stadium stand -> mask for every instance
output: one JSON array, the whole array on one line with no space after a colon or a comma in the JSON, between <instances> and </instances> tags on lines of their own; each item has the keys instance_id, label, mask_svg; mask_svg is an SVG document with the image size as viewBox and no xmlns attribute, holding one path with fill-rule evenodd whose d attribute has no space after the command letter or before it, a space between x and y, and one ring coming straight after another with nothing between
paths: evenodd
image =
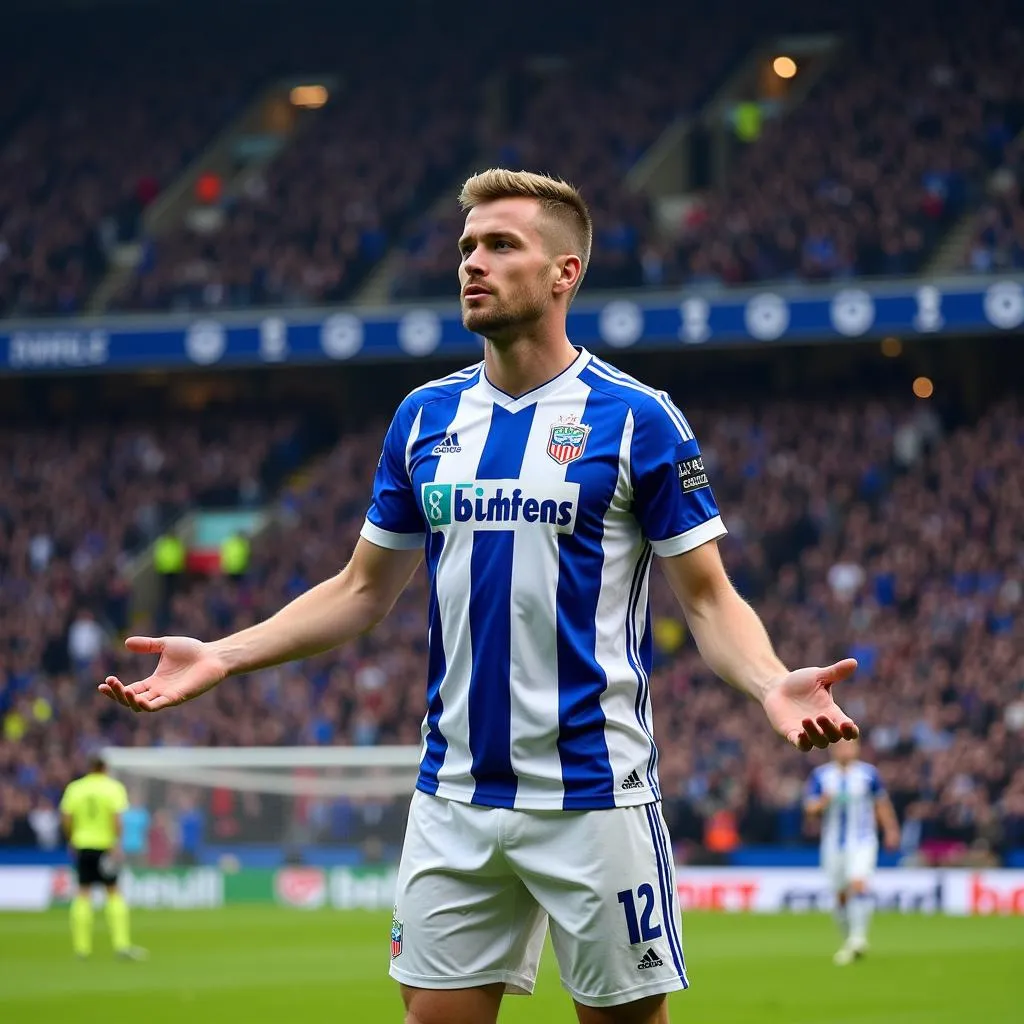
<instances>
[{"instance_id":1,"label":"stadium stand","mask_svg":"<svg viewBox=\"0 0 1024 1024\"><path fill-rule=\"evenodd\" d=\"M738 586L757 606L785 661L815 664L849 652L862 666L841 701L866 727L868 754L879 763L904 823L905 854L928 862L1002 853L1024 841L1024 664L1016 635L1024 587L1019 559L1024 519L1018 465L1024 434L1024 410L1012 402L992 405L972 424L947 423L925 403L850 398L846 403L769 402L757 407L707 406L691 410L731 533L723 554ZM4 667L0 682L0 845L39 843L52 800L95 745L411 744L419 741L426 596L421 572L381 628L347 649L226 684L201 702L165 716L128 717L92 696L94 682L110 669L134 677L145 665L121 652L116 565L141 537L129 511L139 505L139 465L159 461L157 496L177 508L199 498L214 476L229 492L257 474L275 440L290 437L294 424L287 418L267 428L214 429L201 454L190 430L173 446L158 429L98 432L80 442L51 434L5 434L5 471L41 483L33 451L56 449L46 477L66 481L56 522L29 485L20 500L5 499L3 622ZM681 631L663 580L654 574L656 732L663 737L661 769L668 816L682 857L701 858L713 823L731 815L745 843L801 843L799 796L809 761L772 738L755 707L712 679ZM156 629L208 637L241 627L268 614L344 561L358 533L384 424L346 435L293 486L277 493L284 523L260 539L243 579L196 578L172 591ZM76 666L67 648L72 634L85 643L98 624L102 640ZM100 514L79 495L88 485L98 496Z\"/></svg>"},{"instance_id":2,"label":"stadium stand","mask_svg":"<svg viewBox=\"0 0 1024 1024\"><path fill-rule=\"evenodd\" d=\"M555 44L526 31L503 32L499 59L454 20L433 10L386 31L387 10L322 14L315 39L295 25L261 17L198 34L186 23L146 35L128 25L94 32L93 46L58 35L51 42L68 74L43 77L16 59L1 71L6 97L0 109L0 315L69 314L82 309L116 242L139 238L142 210L268 81L313 70L339 75L342 84L326 107L245 191L224 197L225 225L209 234L182 225L167 235L147 239L140 269L110 301L117 310L160 310L327 303L348 299L394 243L405 249L390 286L394 298L447 296L458 215L453 203L439 214L435 202L475 160L538 167L580 183L597 213L599 230L589 289L789 279L815 280L917 272L962 213L982 202L986 178L1024 125L1024 102L1015 71L1021 29L1007 0L977 10L964 2L944 5L934 18L923 0L879 12L880 3L845 12L792 3L783 22L769 11L740 18L732 3L702 13L699 30L682 10L648 11L642 34L629 31L629 15L609 4L608 18L587 20ZM691 208L678 241L655 232L649 200L623 187L628 169L678 116L694 112L770 25L839 29L846 49L807 98L740 151L728 179ZM998 192L1020 147L980 215L967 260L976 269L1015 265L1020 253L1013 231L1015 203Z\"/></svg>"},{"instance_id":3,"label":"stadium stand","mask_svg":"<svg viewBox=\"0 0 1024 1024\"><path fill-rule=\"evenodd\" d=\"M604 229L591 274L592 288L747 283L766 280L822 280L915 273L921 269L951 226L978 200L987 173L1024 126L1024 100L1014 70L1022 31L1005 4L995 4L981 18L954 3L933 18L927 4L913 3L880 15L874 6L849 16L841 28L847 43L844 53L806 100L784 117L766 120L761 137L741 148L724 187L707 191L688 211L677 242L658 237L647 201L623 190L622 175L674 116L688 112L716 82L714 67L724 67L728 50L717 45L736 33L700 33L701 59L668 61L675 73L664 71L657 55L639 55L635 66L615 64L623 79L614 86L599 72L600 58L548 79L524 104L520 122L495 146L495 160L547 168L580 183L593 202ZM448 259L458 217L425 217L406 242L409 250L395 288L395 297L444 295L449 286ZM1012 206L997 200L984 211L981 242L972 249L972 263L979 270L1015 265ZM643 110L634 133L623 133L619 110ZM574 112L601 109L601 115L575 119ZM655 37L674 38L667 29ZM666 110L665 95L676 101Z\"/></svg>"},{"instance_id":4,"label":"stadium stand","mask_svg":"<svg viewBox=\"0 0 1024 1024\"><path fill-rule=\"evenodd\" d=\"M708 16L707 36L685 32L680 11L649 12L642 37L628 31L627 14L608 4L607 19L585 22L557 44L550 68L567 67L568 73L537 74L542 44L505 26L500 59L493 61L446 25L430 24L387 37L386 51L335 54L329 66L343 74L347 87L314 126L276 160L254 192L231 202L225 229L206 236L184 229L157 243L146 268L114 302L116 308L155 309L329 302L348 298L389 246L405 237L411 255L401 266L396 295L450 294L457 212L452 201L446 214L415 218L477 158L497 147L496 157L510 165L546 166L583 183L604 225L591 279L596 288L639 282L639 242L649 232L646 202L628 198L621 188L621 177L675 116L687 110L716 83L747 37L719 31L728 15ZM486 93L496 82L505 99L508 125L485 109Z\"/></svg>"},{"instance_id":5,"label":"stadium stand","mask_svg":"<svg viewBox=\"0 0 1024 1024\"><path fill-rule=\"evenodd\" d=\"M472 147L471 125L479 99L471 85L482 58L454 60L466 47L458 19L430 9L404 17L396 34L387 4L355 10L316 12L319 31L311 36L306 22L281 16L281 9L253 7L242 20L230 5L211 4L209 10L95 12L64 18L57 26L26 22L25 38L39 38L38 49L7 47L0 73L0 317L81 313L118 242L149 241L141 273L115 306L153 309L193 303L208 283L203 301L239 305L341 298L376 257L403 214L437 190ZM328 70L341 72L344 95L294 148L285 153L262 183L229 210L228 227L213 240L182 231L156 246L145 236L141 218L146 208L270 80Z\"/></svg>"},{"instance_id":6,"label":"stadium stand","mask_svg":"<svg viewBox=\"0 0 1024 1024\"><path fill-rule=\"evenodd\" d=\"M237 107L253 79L250 65L238 54L229 61L214 61L191 25L165 24L159 36L140 36L132 16L75 22L68 32L47 26L43 53L27 47L0 69L0 94L6 95L0 121L0 317L81 313L93 287L105 270L112 245L136 237L142 212L196 154ZM2 117L11 96L9 117ZM45 73L56 66L60 74Z\"/></svg>"},{"instance_id":7,"label":"stadium stand","mask_svg":"<svg viewBox=\"0 0 1024 1024\"><path fill-rule=\"evenodd\" d=\"M677 8L649 11L642 37L629 29L632 15L619 8L596 30L559 41L558 57L547 61L521 56L510 69L506 83L508 115L504 123L493 128L481 161L509 167L525 167L559 175L580 187L590 203L598 227L587 288L638 287L645 283L643 263L645 247L654 240L649 202L623 188L624 175L676 118L694 112L751 40L752 25L732 32L725 30L733 14L725 7L702 15L702 32L687 31L685 14ZM392 289L395 298L449 296L452 286L452 255L462 222L453 202L442 211L423 215L404 240L405 254Z\"/></svg>"},{"instance_id":8,"label":"stadium stand","mask_svg":"<svg viewBox=\"0 0 1024 1024\"><path fill-rule=\"evenodd\" d=\"M12 799L20 803L28 793L46 792L52 799L72 757L100 739L100 722L83 703L116 638L127 626L129 587L124 571L128 560L193 503L250 505L263 499L303 454L310 435L294 419L262 420L209 416L199 425L170 421L128 425L5 430L0 438L0 462L8 485L0 502L0 648L3 652L0 691L3 722L0 747L6 796L1 802L0 823L6 823Z\"/></svg>"},{"instance_id":9,"label":"stadium stand","mask_svg":"<svg viewBox=\"0 0 1024 1024\"><path fill-rule=\"evenodd\" d=\"M996 165L987 182L986 197L974 218L967 249L962 262L965 268L977 273L1019 270L1024 269L1024 167L1024 139L1020 135L1010 138L1010 134L998 120L990 126L989 145L992 163Z\"/></svg>"},{"instance_id":10,"label":"stadium stand","mask_svg":"<svg viewBox=\"0 0 1024 1024\"><path fill-rule=\"evenodd\" d=\"M728 183L697 215L673 257L670 280L734 284L767 279L821 280L916 273L948 229L977 198L994 154L1024 126L1024 99L1016 69L1021 36L1020 20L1006 3L994 3L982 11L964 6L911 3L865 13L849 31L847 51L807 100L785 119L766 122L764 133L736 162Z\"/></svg>"},{"instance_id":11,"label":"stadium stand","mask_svg":"<svg viewBox=\"0 0 1024 1024\"><path fill-rule=\"evenodd\" d=\"M370 51L356 38L348 38L346 52L332 57L345 86L264 172L251 176L242 194L224 199L225 225L213 233L184 226L151 242L144 268L112 304L121 309L176 309L319 304L346 300L389 246L413 210L422 208L464 167L475 149L474 128L481 100L477 59L453 60L461 41L447 26L433 25L429 31L389 35ZM299 49L292 57L296 70L311 57Z\"/></svg>"}]
</instances>

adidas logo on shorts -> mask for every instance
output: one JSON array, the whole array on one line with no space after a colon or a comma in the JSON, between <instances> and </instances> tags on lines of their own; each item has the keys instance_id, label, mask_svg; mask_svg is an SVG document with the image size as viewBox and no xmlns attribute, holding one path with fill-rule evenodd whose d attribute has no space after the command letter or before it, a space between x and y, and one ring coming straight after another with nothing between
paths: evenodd
<instances>
[{"instance_id":1,"label":"adidas logo on shorts","mask_svg":"<svg viewBox=\"0 0 1024 1024\"><path fill-rule=\"evenodd\" d=\"M640 778L637 770L634 769L621 784L621 790L631 790L643 788L645 784Z\"/></svg>"},{"instance_id":2,"label":"adidas logo on shorts","mask_svg":"<svg viewBox=\"0 0 1024 1024\"><path fill-rule=\"evenodd\" d=\"M642 958L637 964L637 970L644 970L664 966L664 962L652 947L649 947Z\"/></svg>"}]
</instances>

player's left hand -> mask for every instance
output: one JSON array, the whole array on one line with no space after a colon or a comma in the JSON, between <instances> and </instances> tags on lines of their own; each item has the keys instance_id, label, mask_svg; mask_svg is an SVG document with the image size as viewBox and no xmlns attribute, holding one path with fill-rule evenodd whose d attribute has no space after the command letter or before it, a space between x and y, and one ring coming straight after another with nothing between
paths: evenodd
<instances>
[{"instance_id":1,"label":"player's left hand","mask_svg":"<svg viewBox=\"0 0 1024 1024\"><path fill-rule=\"evenodd\" d=\"M899 832L886 832L883 837L884 846L887 851L892 852L899 850L901 845L901 837Z\"/></svg>"},{"instance_id":2,"label":"player's left hand","mask_svg":"<svg viewBox=\"0 0 1024 1024\"><path fill-rule=\"evenodd\" d=\"M859 735L859 728L836 704L830 691L833 685L852 676L857 667L856 659L845 659L826 668L810 667L796 670L782 677L772 685L763 702L764 709L774 729L790 743L805 752L815 748L823 749L842 739L856 739Z\"/></svg>"}]
</instances>

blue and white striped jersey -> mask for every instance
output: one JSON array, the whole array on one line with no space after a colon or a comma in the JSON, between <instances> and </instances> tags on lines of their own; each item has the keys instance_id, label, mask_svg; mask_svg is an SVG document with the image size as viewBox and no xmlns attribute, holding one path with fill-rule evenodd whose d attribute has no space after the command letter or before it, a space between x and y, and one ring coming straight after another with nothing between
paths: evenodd
<instances>
[{"instance_id":1,"label":"blue and white striped jersey","mask_svg":"<svg viewBox=\"0 0 1024 1024\"><path fill-rule=\"evenodd\" d=\"M842 849L856 845L877 843L875 802L885 791L876 768L864 762L854 761L845 767L833 761L814 769L807 784L807 796L813 798L829 795L830 801L823 815L821 834L821 848Z\"/></svg>"},{"instance_id":2,"label":"blue and white striped jersey","mask_svg":"<svg viewBox=\"0 0 1024 1024\"><path fill-rule=\"evenodd\" d=\"M427 702L418 789L446 798L490 806L574 810L641 804L660 798L649 689L652 655L647 592L652 553L669 556L684 552L726 533L691 428L668 398L583 351L560 376L516 399L490 384L481 363L413 391L400 406L387 433L362 537L387 549L424 546L430 581Z\"/></svg>"}]
</instances>

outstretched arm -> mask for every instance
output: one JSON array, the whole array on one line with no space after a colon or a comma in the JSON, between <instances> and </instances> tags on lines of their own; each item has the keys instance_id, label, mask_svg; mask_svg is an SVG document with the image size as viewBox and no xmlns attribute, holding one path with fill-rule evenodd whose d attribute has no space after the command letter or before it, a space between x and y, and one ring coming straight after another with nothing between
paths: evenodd
<instances>
[{"instance_id":1,"label":"outstretched arm","mask_svg":"<svg viewBox=\"0 0 1024 1024\"><path fill-rule=\"evenodd\" d=\"M895 809L888 795L883 792L876 797L875 804L876 818L883 831L883 842L887 850L893 851L900 849L901 833Z\"/></svg>"},{"instance_id":2,"label":"outstretched arm","mask_svg":"<svg viewBox=\"0 0 1024 1024\"><path fill-rule=\"evenodd\" d=\"M209 644L189 637L130 637L125 644L134 653L159 654L160 660L152 675L128 686L112 675L98 689L107 696L136 711L155 711L185 702L212 688L226 677L317 654L353 639L370 629L389 612L421 560L421 550L391 550L359 538L350 562L340 573L305 592L267 620Z\"/></svg>"},{"instance_id":3,"label":"outstretched arm","mask_svg":"<svg viewBox=\"0 0 1024 1024\"><path fill-rule=\"evenodd\" d=\"M827 793L820 791L820 787L815 787L816 791L808 793L803 800L803 825L805 833L809 835L820 835L822 818L832 799Z\"/></svg>"},{"instance_id":4,"label":"outstretched arm","mask_svg":"<svg viewBox=\"0 0 1024 1024\"><path fill-rule=\"evenodd\" d=\"M830 693L831 685L852 675L857 663L849 658L830 666L788 670L776 656L760 618L735 590L725 573L716 541L710 541L691 550L662 560L663 569L681 606L701 654L708 666L723 680L759 701L776 731L799 749L823 748L838 740L858 737L856 724L837 707Z\"/></svg>"},{"instance_id":5,"label":"outstretched arm","mask_svg":"<svg viewBox=\"0 0 1024 1024\"><path fill-rule=\"evenodd\" d=\"M806 814L809 818L814 818L824 813L830 802L829 794L824 793L817 795L810 795L804 798L803 807Z\"/></svg>"},{"instance_id":6,"label":"outstretched arm","mask_svg":"<svg viewBox=\"0 0 1024 1024\"><path fill-rule=\"evenodd\" d=\"M391 550L359 538L350 561L341 572L296 598L268 620L212 644L213 651L224 661L229 674L238 674L321 653L357 637L377 624L388 614L423 556L420 550Z\"/></svg>"}]
</instances>

